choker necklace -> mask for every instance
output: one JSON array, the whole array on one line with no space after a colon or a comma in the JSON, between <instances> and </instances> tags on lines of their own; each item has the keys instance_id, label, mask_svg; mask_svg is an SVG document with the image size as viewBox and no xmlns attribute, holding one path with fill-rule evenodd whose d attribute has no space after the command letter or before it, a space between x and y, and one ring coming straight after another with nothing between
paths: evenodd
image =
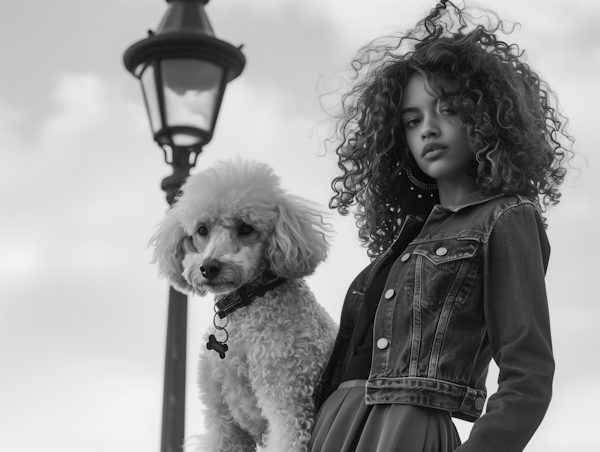
<instances>
[{"instance_id":1,"label":"choker necklace","mask_svg":"<svg viewBox=\"0 0 600 452\"><path fill-rule=\"evenodd\" d=\"M415 186L423 190L437 190L438 188L437 184L428 184L424 183L419 180L413 175L411 170L410 167L406 167L405 171L408 177L413 184ZM412 186L411 189L413 189Z\"/></svg>"},{"instance_id":2,"label":"choker necklace","mask_svg":"<svg viewBox=\"0 0 600 452\"><path fill-rule=\"evenodd\" d=\"M281 285L286 279L275 276L268 268L261 275L235 290L226 295L216 297L215 312L213 323L215 330L214 334L210 335L207 347L210 350L215 350L223 360L228 349L227 342L229 335L226 329L229 319L226 319L225 325L217 325L217 317L221 319L225 318L232 313L241 308L249 305L257 298L261 297L267 292ZM222 342L216 339L217 331L224 331L225 337Z\"/></svg>"}]
</instances>

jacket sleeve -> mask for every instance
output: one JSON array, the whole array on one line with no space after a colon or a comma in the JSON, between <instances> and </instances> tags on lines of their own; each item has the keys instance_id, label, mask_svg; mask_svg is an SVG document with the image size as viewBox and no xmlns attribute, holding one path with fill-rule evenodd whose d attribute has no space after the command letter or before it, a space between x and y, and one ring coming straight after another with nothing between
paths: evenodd
<instances>
[{"instance_id":1,"label":"jacket sleeve","mask_svg":"<svg viewBox=\"0 0 600 452\"><path fill-rule=\"evenodd\" d=\"M550 248L540 215L531 204L523 204L509 209L500 215L493 229L483 256L484 309L487 334L492 355L499 368L498 391L489 398L486 413L475 423L468 439L456 452L519 452L523 450L543 419L551 399L554 364L551 341L549 314L544 280L550 252Z\"/></svg>"}]
</instances>

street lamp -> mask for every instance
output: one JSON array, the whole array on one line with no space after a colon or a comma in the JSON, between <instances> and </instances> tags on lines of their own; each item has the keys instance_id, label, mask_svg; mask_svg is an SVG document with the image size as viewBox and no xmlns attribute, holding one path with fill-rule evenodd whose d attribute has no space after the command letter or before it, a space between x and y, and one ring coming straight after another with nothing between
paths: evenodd
<instances>
[{"instance_id":1,"label":"street lamp","mask_svg":"<svg viewBox=\"0 0 600 452\"><path fill-rule=\"evenodd\" d=\"M170 5L156 32L149 31L149 37L132 45L124 55L125 66L133 75L140 79L154 139L164 149L166 161L174 167L182 166L187 176L203 146L209 142L212 136L226 84L240 74L245 64L245 58L239 49L215 37L204 9L207 0L166 0ZM172 203L181 179L166 178L163 184L169 203Z\"/></svg>"},{"instance_id":2,"label":"street lamp","mask_svg":"<svg viewBox=\"0 0 600 452\"><path fill-rule=\"evenodd\" d=\"M245 59L240 49L216 38L204 10L208 0L167 0L169 7L156 32L149 31L149 36L128 48L123 57L126 68L141 81L142 89L154 139L163 150L166 162L172 166L174 173L163 180L161 186L166 193L168 204L172 205L178 190L194 165L203 147L211 140L226 85L241 73L245 65ZM185 398L185 373L187 306L187 296L170 288L165 369L165 385L163 403L162 452L173 452L180 449L184 436Z\"/></svg>"}]
</instances>

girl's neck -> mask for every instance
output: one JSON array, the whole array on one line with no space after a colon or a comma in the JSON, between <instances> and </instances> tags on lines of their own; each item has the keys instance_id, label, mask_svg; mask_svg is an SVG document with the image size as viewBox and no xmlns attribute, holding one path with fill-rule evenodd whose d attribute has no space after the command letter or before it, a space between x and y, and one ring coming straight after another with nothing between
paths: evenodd
<instances>
[{"instance_id":1,"label":"girl's neck","mask_svg":"<svg viewBox=\"0 0 600 452\"><path fill-rule=\"evenodd\" d=\"M440 204L445 207L449 207L457 204L461 200L472 193L478 190L475 178L468 176L456 180L438 179L437 182L440 201Z\"/></svg>"}]
</instances>

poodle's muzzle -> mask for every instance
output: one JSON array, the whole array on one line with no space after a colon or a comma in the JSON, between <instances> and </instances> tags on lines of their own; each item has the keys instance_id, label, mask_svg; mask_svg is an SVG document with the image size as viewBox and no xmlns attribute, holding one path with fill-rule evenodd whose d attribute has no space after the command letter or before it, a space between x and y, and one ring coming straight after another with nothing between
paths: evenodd
<instances>
[{"instance_id":1,"label":"poodle's muzzle","mask_svg":"<svg viewBox=\"0 0 600 452\"><path fill-rule=\"evenodd\" d=\"M202 275L205 279L210 280L214 278L218 275L221 270L221 263L216 259L209 259L201 264L200 269Z\"/></svg>"},{"instance_id":2,"label":"poodle's muzzle","mask_svg":"<svg viewBox=\"0 0 600 452\"><path fill-rule=\"evenodd\" d=\"M189 284L200 294L207 291L214 294L220 294L232 291L242 286L262 271L266 265L264 254L265 245L257 231L255 237L248 237L240 238L236 228L223 225L216 225L211 230L210 235L205 236L195 235L189 238L191 242L186 248L186 254L182 261L183 271L182 275Z\"/></svg>"}]
</instances>

